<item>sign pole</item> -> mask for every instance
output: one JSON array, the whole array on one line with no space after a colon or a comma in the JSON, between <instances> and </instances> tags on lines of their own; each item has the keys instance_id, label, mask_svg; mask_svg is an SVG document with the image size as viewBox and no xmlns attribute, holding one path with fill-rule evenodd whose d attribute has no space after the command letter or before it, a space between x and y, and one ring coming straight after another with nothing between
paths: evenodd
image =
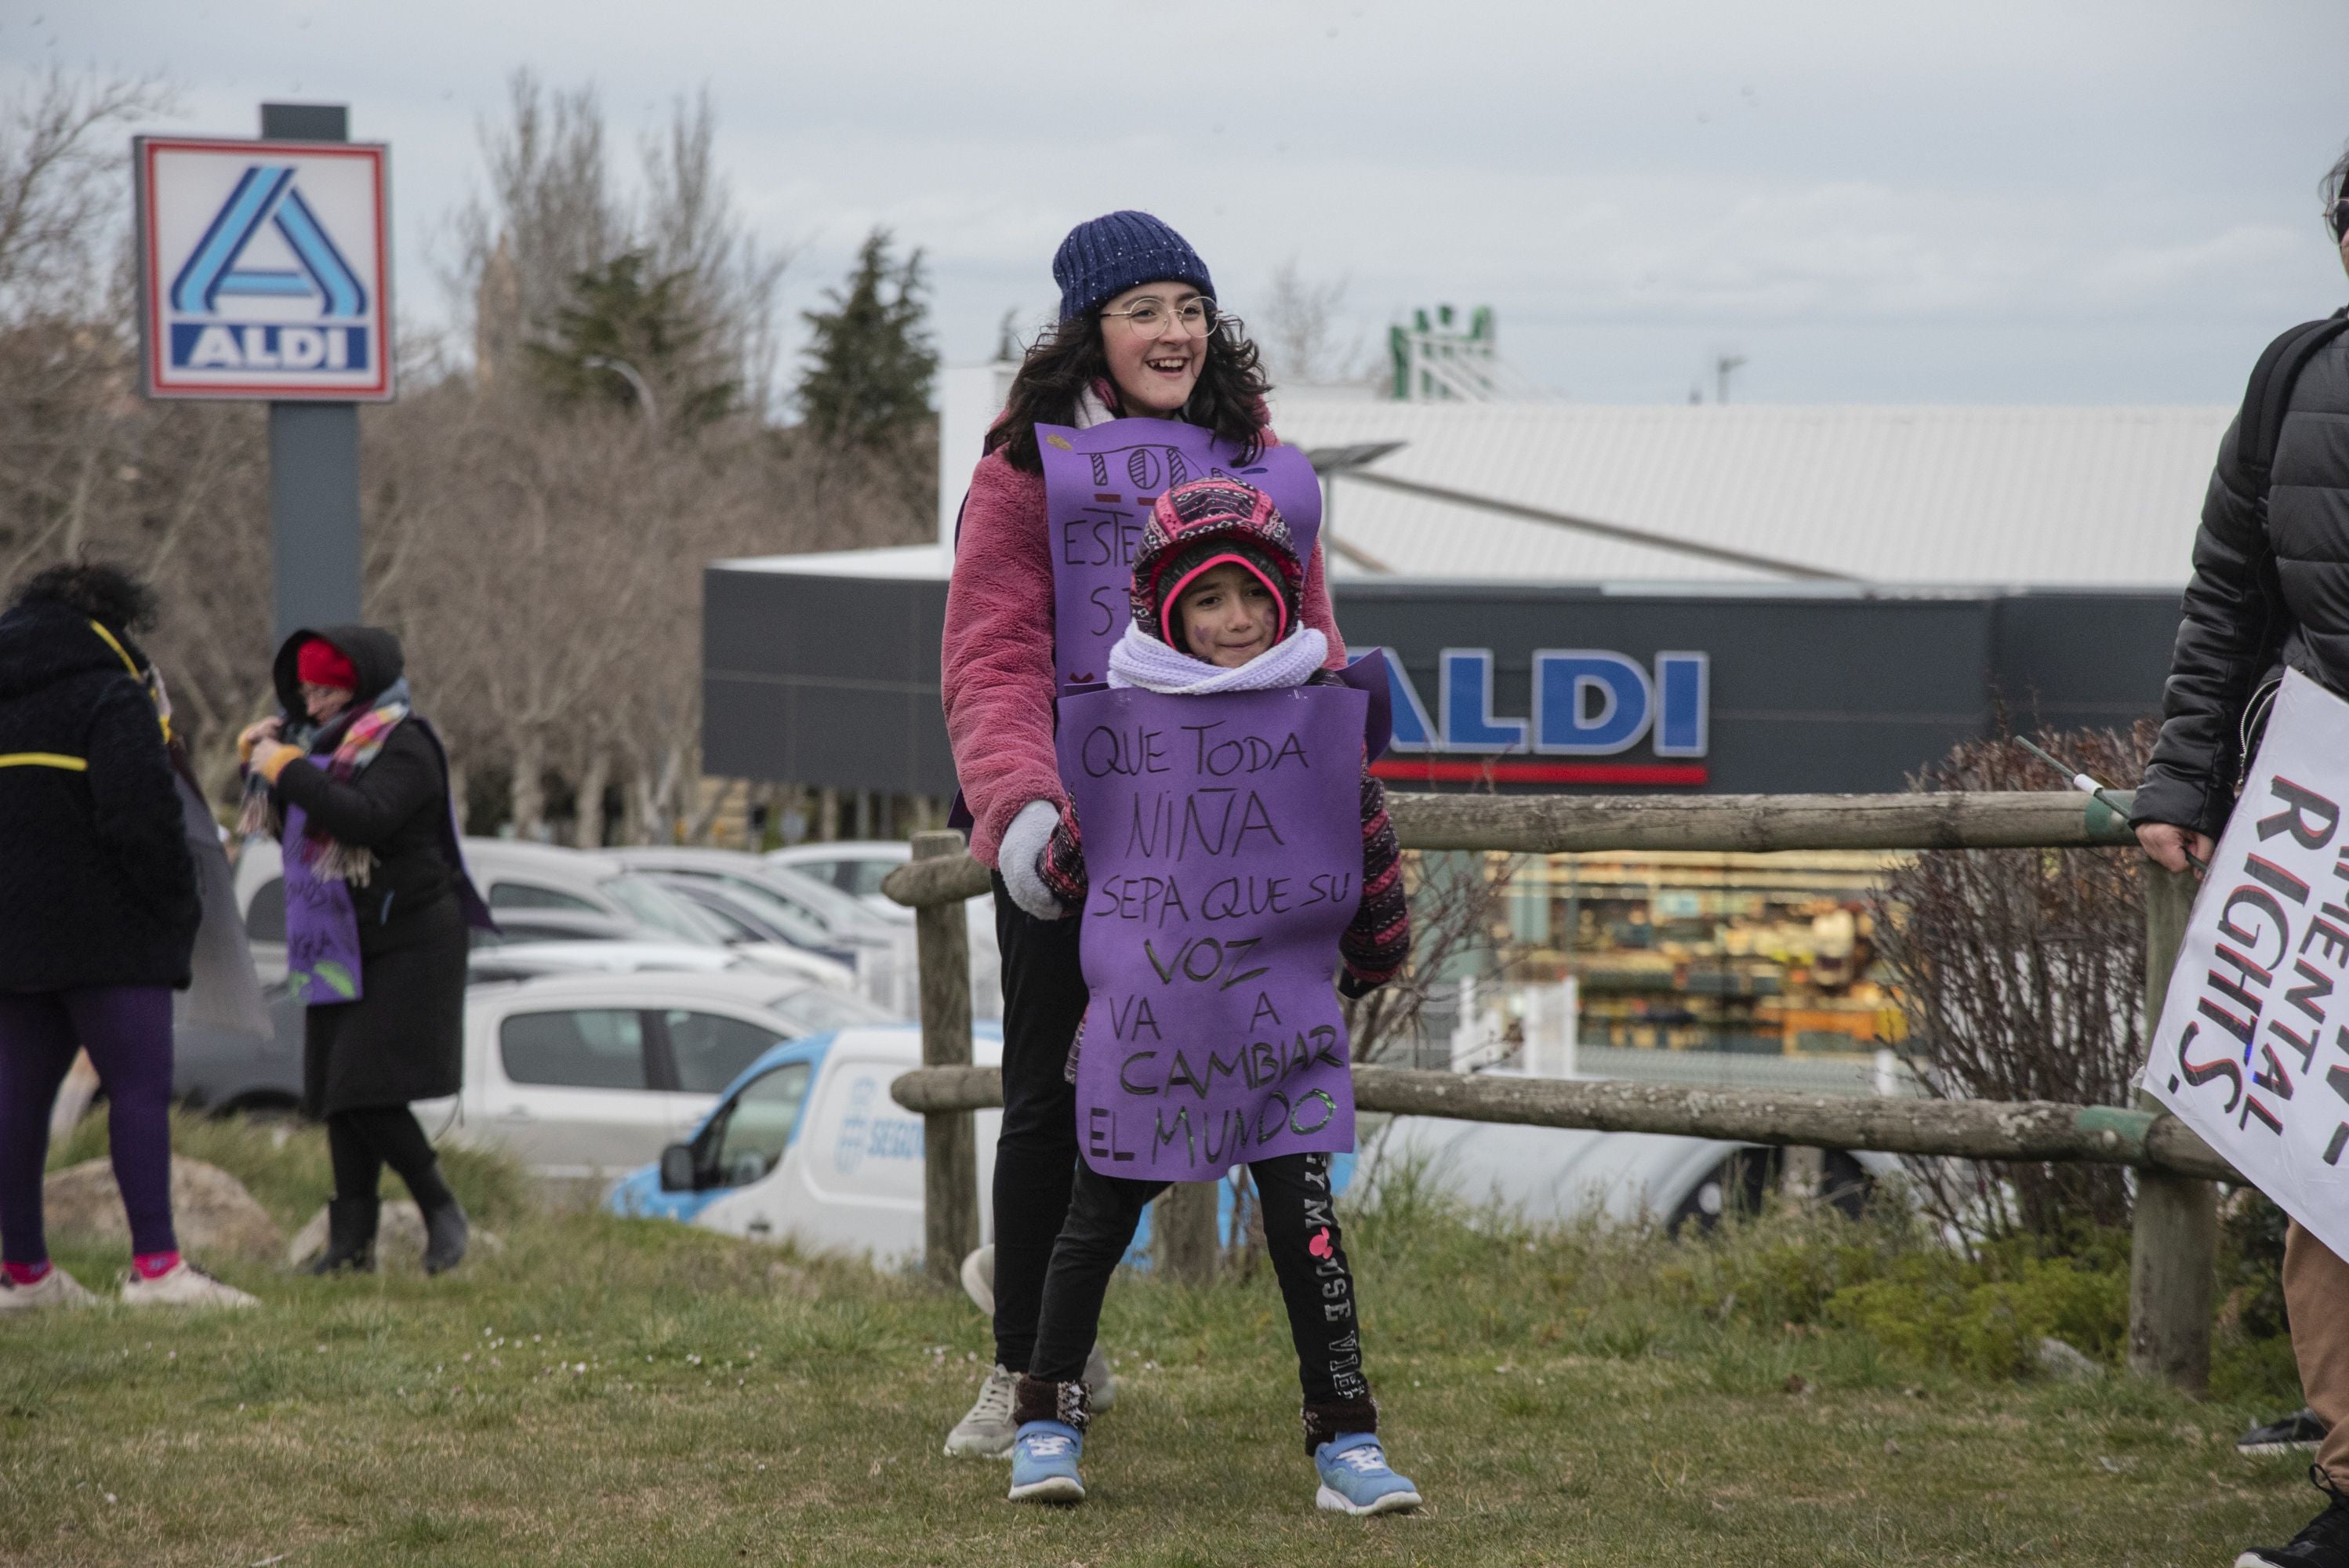
<instances>
[{"instance_id":1,"label":"sign pole","mask_svg":"<svg viewBox=\"0 0 2349 1568\"><path fill-rule=\"evenodd\" d=\"M361 617L361 561L357 404L352 401L272 400L269 406L270 501L274 645L301 626L357 623ZM347 106L263 103L260 131L264 139L314 141L348 141ZM389 354L388 333L377 352Z\"/></svg>"}]
</instances>

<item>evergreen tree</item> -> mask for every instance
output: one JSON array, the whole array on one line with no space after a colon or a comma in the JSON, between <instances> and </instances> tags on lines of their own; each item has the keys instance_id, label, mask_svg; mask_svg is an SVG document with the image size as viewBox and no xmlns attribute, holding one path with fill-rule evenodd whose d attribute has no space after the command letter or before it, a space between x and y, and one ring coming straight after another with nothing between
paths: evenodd
<instances>
[{"instance_id":1,"label":"evergreen tree","mask_svg":"<svg viewBox=\"0 0 2349 1568\"><path fill-rule=\"evenodd\" d=\"M572 277L569 299L555 311L548 342L528 345L531 363L543 386L561 402L602 401L640 407L647 392L657 405L649 411L662 423L679 428L705 424L733 410L740 389L708 347L709 330L691 309L690 277L680 271L647 278L648 258L643 251L629 251ZM630 370L644 379L642 387L629 378Z\"/></svg>"},{"instance_id":2,"label":"evergreen tree","mask_svg":"<svg viewBox=\"0 0 2349 1568\"><path fill-rule=\"evenodd\" d=\"M920 250L913 251L901 264L892 261L889 232L877 227L867 238L843 286L826 292L830 308L802 313L813 333L797 392L800 407L810 431L834 446L885 447L930 418L929 388L938 360L926 327L927 307Z\"/></svg>"}]
</instances>

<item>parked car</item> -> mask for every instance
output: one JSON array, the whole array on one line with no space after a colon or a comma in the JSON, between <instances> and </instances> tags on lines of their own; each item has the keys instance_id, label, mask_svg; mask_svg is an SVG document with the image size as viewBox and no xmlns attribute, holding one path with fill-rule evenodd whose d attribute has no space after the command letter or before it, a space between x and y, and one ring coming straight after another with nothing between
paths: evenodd
<instances>
[{"instance_id":1,"label":"parked car","mask_svg":"<svg viewBox=\"0 0 2349 1568\"><path fill-rule=\"evenodd\" d=\"M791 870L830 884L837 892L854 897L881 917L897 924L911 925L916 912L889 899L880 889L889 872L910 859L912 846L905 841L856 841L802 844L767 852L762 858L771 866ZM973 1007L977 1018L1001 1018L999 958L991 893L967 900L973 985Z\"/></svg>"},{"instance_id":2,"label":"parked car","mask_svg":"<svg viewBox=\"0 0 2349 1568\"><path fill-rule=\"evenodd\" d=\"M811 931L836 942L886 942L893 923L883 913L820 880L747 852L692 846L635 846L610 851L623 863L640 871L711 880L789 908Z\"/></svg>"},{"instance_id":3,"label":"parked car","mask_svg":"<svg viewBox=\"0 0 2349 1568\"><path fill-rule=\"evenodd\" d=\"M187 1106L223 1114L289 1111L298 1106L301 1098L305 1006L284 979L281 961L279 977L264 985L263 994L274 1028L266 1037L204 1022L175 1021L173 1030L172 1098Z\"/></svg>"},{"instance_id":4,"label":"parked car","mask_svg":"<svg viewBox=\"0 0 2349 1568\"><path fill-rule=\"evenodd\" d=\"M860 991L900 1016L911 1016L918 998L914 935L909 924L885 920L858 901L821 882L740 851L682 846L626 848L613 852L624 864L663 879L691 878L756 911L761 920L805 934L797 939L822 951L852 953Z\"/></svg>"},{"instance_id":5,"label":"parked car","mask_svg":"<svg viewBox=\"0 0 2349 1568\"><path fill-rule=\"evenodd\" d=\"M477 944L469 954L469 983L478 984L519 980L562 974L626 974L655 970L708 974L761 968L727 950L668 943L633 940L585 941L565 939Z\"/></svg>"},{"instance_id":6,"label":"parked car","mask_svg":"<svg viewBox=\"0 0 2349 1568\"><path fill-rule=\"evenodd\" d=\"M416 1107L429 1129L447 1124L459 1140L503 1148L542 1175L573 1177L616 1174L646 1161L699 1124L728 1084L773 1046L846 1026L866 1024L886 1016L854 995L754 968L708 974L647 971L611 975L567 975L471 988L467 994L464 1084L457 1096Z\"/></svg>"},{"instance_id":7,"label":"parked car","mask_svg":"<svg viewBox=\"0 0 2349 1568\"><path fill-rule=\"evenodd\" d=\"M1373 1181L1404 1171L1473 1207L1495 1205L1536 1224L1555 1224L1597 1212L1616 1221L1658 1220L1673 1231L1691 1224L1708 1232L1729 1212L1752 1212L1784 1172L1784 1150L1691 1137L1620 1133L1407 1116L1395 1118L1363 1139L1361 1175ZM1821 1193L1855 1212L1878 1178L1898 1171L1897 1156L1827 1150L1818 1179ZM1520 1076L1496 1068L1493 1076Z\"/></svg>"},{"instance_id":8,"label":"parked car","mask_svg":"<svg viewBox=\"0 0 2349 1568\"><path fill-rule=\"evenodd\" d=\"M728 1087L714 1108L655 1161L624 1177L606 1200L610 1211L625 1215L669 1218L750 1239L793 1242L804 1248L868 1254L877 1266L893 1267L918 1256L923 1243L924 1121L889 1099L887 1084L922 1060L918 1028L903 1026L845 1028L787 1044L762 1054ZM983 1239L991 1233L991 1175L999 1110L977 1112L978 1209ZM984 1028L974 1038L974 1058L982 1066L1000 1062L1000 1036Z\"/></svg>"},{"instance_id":9,"label":"parked car","mask_svg":"<svg viewBox=\"0 0 2349 1568\"><path fill-rule=\"evenodd\" d=\"M855 985L855 972L833 957L785 942L740 937L688 901L609 856L553 846L489 839L464 840L468 865L500 925L500 934L482 934L478 941L629 941L679 944L726 952L761 967L843 989ZM283 975L284 901L281 849L270 841L256 839L245 843L237 866L237 897L264 982Z\"/></svg>"},{"instance_id":10,"label":"parked car","mask_svg":"<svg viewBox=\"0 0 2349 1568\"><path fill-rule=\"evenodd\" d=\"M676 873L651 872L651 880L696 907L704 916L729 928L734 939L790 943L853 968L860 954L855 947L833 945L830 933L810 928L792 907L758 888L741 882Z\"/></svg>"},{"instance_id":11,"label":"parked car","mask_svg":"<svg viewBox=\"0 0 2349 1568\"><path fill-rule=\"evenodd\" d=\"M766 852L761 858L769 864L814 877L892 919L909 917L911 912L889 900L881 888L889 872L910 858L911 844L905 841L838 841L799 844Z\"/></svg>"}]
</instances>

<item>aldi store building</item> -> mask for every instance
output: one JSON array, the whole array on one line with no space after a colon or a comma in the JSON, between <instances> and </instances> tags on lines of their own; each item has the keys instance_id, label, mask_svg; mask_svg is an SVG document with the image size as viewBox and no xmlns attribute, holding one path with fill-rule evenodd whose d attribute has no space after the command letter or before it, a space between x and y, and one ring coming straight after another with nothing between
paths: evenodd
<instances>
[{"instance_id":1,"label":"aldi store building","mask_svg":"<svg viewBox=\"0 0 2349 1568\"><path fill-rule=\"evenodd\" d=\"M1338 618L1354 653L1384 649L1394 698L1396 747L1378 769L1398 788L1754 792L1890 792L1964 738L1992 732L2002 707L2019 723L2122 727L2157 710L2178 613L2176 591L1607 588L1340 577L1331 585ZM938 654L947 586L934 551L921 549L719 563L706 573L704 769L721 776L937 799L957 787L940 707Z\"/></svg>"}]
</instances>

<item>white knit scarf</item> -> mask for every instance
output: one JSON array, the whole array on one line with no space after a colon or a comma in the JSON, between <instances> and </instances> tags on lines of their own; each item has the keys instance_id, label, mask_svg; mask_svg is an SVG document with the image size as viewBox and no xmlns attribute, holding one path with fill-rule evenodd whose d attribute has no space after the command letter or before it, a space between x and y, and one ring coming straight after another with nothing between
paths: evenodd
<instances>
[{"instance_id":1,"label":"white knit scarf","mask_svg":"<svg viewBox=\"0 0 2349 1568\"><path fill-rule=\"evenodd\" d=\"M1134 687L1165 695L1195 696L1287 688L1305 685L1327 657L1327 640L1318 629L1306 625L1238 668L1223 668L1183 654L1129 622L1123 638L1112 648L1106 682L1112 688Z\"/></svg>"}]
</instances>

